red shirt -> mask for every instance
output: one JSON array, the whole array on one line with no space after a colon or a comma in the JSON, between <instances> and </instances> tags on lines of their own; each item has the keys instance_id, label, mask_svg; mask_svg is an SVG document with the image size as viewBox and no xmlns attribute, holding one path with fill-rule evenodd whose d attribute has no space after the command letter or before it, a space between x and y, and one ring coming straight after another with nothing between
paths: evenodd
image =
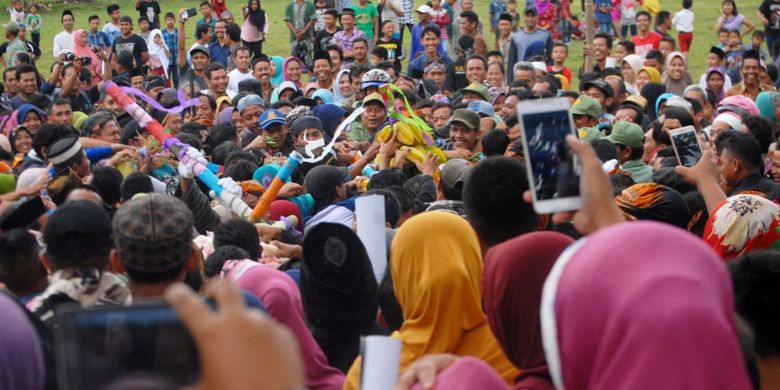
<instances>
[{"instance_id":1,"label":"red shirt","mask_svg":"<svg viewBox=\"0 0 780 390\"><path fill-rule=\"evenodd\" d=\"M661 35L655 32L651 31L646 38L642 38L638 35L634 35L631 40L635 45L635 54L639 55L640 57L645 58L647 53L651 50L657 50L659 46L662 39Z\"/></svg>"}]
</instances>

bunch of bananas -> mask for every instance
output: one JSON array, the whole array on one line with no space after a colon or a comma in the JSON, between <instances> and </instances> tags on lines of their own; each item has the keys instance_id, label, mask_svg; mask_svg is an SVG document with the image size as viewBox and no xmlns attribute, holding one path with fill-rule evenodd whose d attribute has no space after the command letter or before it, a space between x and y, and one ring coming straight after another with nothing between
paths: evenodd
<instances>
[{"instance_id":1,"label":"bunch of bananas","mask_svg":"<svg viewBox=\"0 0 780 390\"><path fill-rule=\"evenodd\" d=\"M392 126L388 125L381 129L375 139L380 142L388 142L394 137L401 145L399 149L403 151L407 151L406 159L413 163L422 163L425 159L428 153L432 153L439 158L439 164L445 163L447 159L444 153L438 148L434 146L432 134L422 130L417 127L401 121L396 121Z\"/></svg>"}]
</instances>

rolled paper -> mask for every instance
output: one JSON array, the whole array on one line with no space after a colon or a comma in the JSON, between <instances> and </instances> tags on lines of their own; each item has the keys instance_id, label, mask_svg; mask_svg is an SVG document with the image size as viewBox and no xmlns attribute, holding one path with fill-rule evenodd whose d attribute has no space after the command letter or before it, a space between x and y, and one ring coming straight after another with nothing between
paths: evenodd
<instances>
[{"instance_id":1,"label":"rolled paper","mask_svg":"<svg viewBox=\"0 0 780 390\"><path fill-rule=\"evenodd\" d=\"M161 124L150 115L113 82L109 81L104 84L105 92L111 96L113 100L122 106L138 123L140 127L144 128L158 140L159 140L164 148L175 154L182 163L191 168L193 172L220 200L226 206L233 212L242 218L248 219L252 213L252 209L238 196L224 191L218 181L217 177L201 159L191 157L186 153L191 147L175 138L171 134L167 133Z\"/></svg>"}]
</instances>

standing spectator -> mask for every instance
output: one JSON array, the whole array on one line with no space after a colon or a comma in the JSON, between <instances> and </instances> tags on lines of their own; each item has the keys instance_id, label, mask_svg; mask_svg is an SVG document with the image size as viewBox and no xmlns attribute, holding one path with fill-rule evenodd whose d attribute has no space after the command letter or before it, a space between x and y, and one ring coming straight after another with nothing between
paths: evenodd
<instances>
[{"instance_id":1,"label":"standing spectator","mask_svg":"<svg viewBox=\"0 0 780 390\"><path fill-rule=\"evenodd\" d=\"M662 36L654 31L650 31L650 25L652 21L652 17L650 13L646 11L641 11L637 13L636 20L636 24L639 32L631 38L631 42L633 42L635 46L635 54L639 55L641 58L645 58L648 52L658 49L662 38Z\"/></svg>"},{"instance_id":2,"label":"standing spectator","mask_svg":"<svg viewBox=\"0 0 780 390\"><path fill-rule=\"evenodd\" d=\"M572 22L571 11L571 0L559 0L557 10L557 18L556 31L559 39L566 43L570 42L574 27Z\"/></svg>"},{"instance_id":3,"label":"standing spectator","mask_svg":"<svg viewBox=\"0 0 780 390\"><path fill-rule=\"evenodd\" d=\"M435 25L430 21L430 17L432 10L430 6L423 4L415 11L418 15L419 21L411 30L411 47L409 61L413 60L424 51L421 42L422 32L425 27L429 25Z\"/></svg>"},{"instance_id":4,"label":"standing spectator","mask_svg":"<svg viewBox=\"0 0 780 390\"><path fill-rule=\"evenodd\" d=\"M211 6L216 19L224 19L223 13L229 10L227 10L227 6L225 0L212 0L212 2Z\"/></svg>"},{"instance_id":5,"label":"standing spectator","mask_svg":"<svg viewBox=\"0 0 780 390\"><path fill-rule=\"evenodd\" d=\"M357 0L357 3L351 6L355 13L355 26L364 33L366 38L372 45L375 44L379 36L378 11L375 5L370 3L366 0Z\"/></svg>"},{"instance_id":6,"label":"standing spectator","mask_svg":"<svg viewBox=\"0 0 780 390\"><path fill-rule=\"evenodd\" d=\"M326 11L330 8L325 0L317 0L314 2L315 6L315 14L316 20L314 28L315 36L319 32L324 29L324 16Z\"/></svg>"},{"instance_id":7,"label":"standing spectator","mask_svg":"<svg viewBox=\"0 0 780 390\"><path fill-rule=\"evenodd\" d=\"M154 29L150 34L147 44L150 57L149 64L150 72L167 80L168 78L171 55L172 53L167 46L160 30Z\"/></svg>"},{"instance_id":8,"label":"standing spectator","mask_svg":"<svg viewBox=\"0 0 780 390\"><path fill-rule=\"evenodd\" d=\"M60 32L54 37L53 48L53 53L54 57L60 60L64 59L64 54L73 51L74 41L74 33L73 29L74 25L74 18L73 13L67 9L62 12L61 20L64 30Z\"/></svg>"},{"instance_id":9,"label":"standing spectator","mask_svg":"<svg viewBox=\"0 0 780 390\"><path fill-rule=\"evenodd\" d=\"M285 21L287 26L290 31L290 42L293 43L300 41L310 42L312 37L312 32L315 19L315 10L314 6L311 2L304 0L293 0L287 7L285 13Z\"/></svg>"},{"instance_id":10,"label":"standing spectator","mask_svg":"<svg viewBox=\"0 0 780 390\"><path fill-rule=\"evenodd\" d=\"M431 7L432 11L431 16L431 21L436 24L439 28L441 32L441 41L443 45L445 52L449 51L448 50L448 39L447 28L451 25L451 20L449 14L446 9L442 8L442 0L431 0Z\"/></svg>"},{"instance_id":11,"label":"standing spectator","mask_svg":"<svg viewBox=\"0 0 780 390\"><path fill-rule=\"evenodd\" d=\"M512 19L510 15L506 13L500 15L498 23L498 30L499 34L495 42L494 50L500 50L503 60L505 64L508 60L512 39Z\"/></svg>"},{"instance_id":12,"label":"standing spectator","mask_svg":"<svg viewBox=\"0 0 780 390\"><path fill-rule=\"evenodd\" d=\"M174 88L178 88L178 70L175 64L177 63L178 47L178 32L175 26L176 19L174 14L171 12L167 12L164 18L165 23L165 27L162 31L163 40L170 53L170 62L168 68L169 76L168 74L168 79L172 80L172 84Z\"/></svg>"},{"instance_id":13,"label":"standing spectator","mask_svg":"<svg viewBox=\"0 0 780 390\"><path fill-rule=\"evenodd\" d=\"M675 28L678 32L678 40L680 49L686 56L689 51L690 45L693 39L694 19L694 14L690 9L692 6L692 0L682 0L682 5L683 9L674 14L672 18L672 22L675 26Z\"/></svg>"},{"instance_id":14,"label":"standing spectator","mask_svg":"<svg viewBox=\"0 0 780 390\"><path fill-rule=\"evenodd\" d=\"M460 24L461 30L464 35L468 35L474 38L475 43L474 46L474 53L484 56L487 54L487 47L485 39L481 32L479 30L479 17L472 11L465 11L460 14Z\"/></svg>"},{"instance_id":15,"label":"standing spectator","mask_svg":"<svg viewBox=\"0 0 780 390\"><path fill-rule=\"evenodd\" d=\"M115 39L122 35L119 24L121 16L120 5L114 4L108 6L106 10L109 17L109 21L104 25L103 30L108 36L112 45Z\"/></svg>"},{"instance_id":16,"label":"standing spectator","mask_svg":"<svg viewBox=\"0 0 780 390\"><path fill-rule=\"evenodd\" d=\"M253 59L262 54L262 44L268 31L268 23L265 11L261 8L259 0L249 0L248 4L242 6L242 13L244 20L241 29L241 38L243 45L249 48Z\"/></svg>"},{"instance_id":17,"label":"standing spectator","mask_svg":"<svg viewBox=\"0 0 780 390\"><path fill-rule=\"evenodd\" d=\"M38 12L38 4L31 4L30 9L30 14L27 15L26 20L26 24L31 32L31 38L36 47L40 47L40 31L42 24L42 19Z\"/></svg>"},{"instance_id":18,"label":"standing spectator","mask_svg":"<svg viewBox=\"0 0 780 390\"><path fill-rule=\"evenodd\" d=\"M753 22L746 18L744 14L739 14L736 4L733 0L725 0L722 2L721 15L716 21L715 30L719 32L723 29L728 31L733 30L741 30L742 26L746 26L747 30L743 33L747 34L754 30L755 26ZM761 14L761 7L757 13ZM760 20L763 16L759 16Z\"/></svg>"},{"instance_id":19,"label":"standing spectator","mask_svg":"<svg viewBox=\"0 0 780 390\"><path fill-rule=\"evenodd\" d=\"M157 0L136 0L135 4L135 8L139 11L139 17L148 17L149 26L149 31L160 28L160 12L161 14L160 6Z\"/></svg>"},{"instance_id":20,"label":"standing spectator","mask_svg":"<svg viewBox=\"0 0 780 390\"><path fill-rule=\"evenodd\" d=\"M392 22L393 30L393 38L400 40L402 27L400 20L404 15L403 0L382 0L381 3L382 7L381 16L382 26L387 21ZM382 35L382 30L379 30L380 38Z\"/></svg>"},{"instance_id":21,"label":"standing spectator","mask_svg":"<svg viewBox=\"0 0 780 390\"><path fill-rule=\"evenodd\" d=\"M23 24L26 20L26 16L24 10L23 4L22 4L21 0L13 0L10 9L9 7L10 15L10 20L18 23L16 24Z\"/></svg>"},{"instance_id":22,"label":"standing spectator","mask_svg":"<svg viewBox=\"0 0 780 390\"><path fill-rule=\"evenodd\" d=\"M242 46L237 48L235 55L235 61L236 68L232 70L228 73L228 79L227 94L230 96L235 96L238 92L238 86L241 81L252 78L254 77L250 68L249 69L251 51L247 48Z\"/></svg>"},{"instance_id":23,"label":"standing spectator","mask_svg":"<svg viewBox=\"0 0 780 390\"><path fill-rule=\"evenodd\" d=\"M133 33L132 19L128 16L122 16L120 19L120 27L122 32L122 36L118 37L114 42L112 46L112 58L115 63L119 56L125 53L132 55L134 62L134 66L139 68L145 64L149 58L148 48L145 40Z\"/></svg>"},{"instance_id":24,"label":"standing spectator","mask_svg":"<svg viewBox=\"0 0 780 390\"><path fill-rule=\"evenodd\" d=\"M502 14L507 13L507 3L503 0L491 0L488 9L490 17L490 31L494 33L496 40L497 40L501 37L501 33L499 29L500 18Z\"/></svg>"},{"instance_id":25,"label":"standing spectator","mask_svg":"<svg viewBox=\"0 0 780 390\"><path fill-rule=\"evenodd\" d=\"M518 62L527 60L527 49L535 45L541 45L544 47L545 57L548 64L551 64L551 58L553 47L553 40L551 34L547 31L538 28L537 23L537 10L532 7L527 7L524 13L525 26L522 30L518 31L513 34L509 52L509 57L506 66L507 72L507 85L511 84L514 79L514 65Z\"/></svg>"},{"instance_id":26,"label":"standing spectator","mask_svg":"<svg viewBox=\"0 0 780 390\"><path fill-rule=\"evenodd\" d=\"M196 26L202 25L206 25L209 27L211 35L211 42L216 42L216 36L215 31L217 20L213 15L211 5L208 1L202 1L200 4L200 12L202 16L196 23Z\"/></svg>"},{"instance_id":27,"label":"standing spectator","mask_svg":"<svg viewBox=\"0 0 780 390\"><path fill-rule=\"evenodd\" d=\"M93 49L93 50L97 49L107 51L111 48L112 43L108 35L104 32L98 30L99 25L100 21L98 15L93 15L89 17L89 30L87 34L88 43Z\"/></svg>"},{"instance_id":28,"label":"standing spectator","mask_svg":"<svg viewBox=\"0 0 780 390\"><path fill-rule=\"evenodd\" d=\"M332 8L327 10L323 16L324 24L324 28L316 34L314 41L314 51L316 52L324 50L328 46L335 35L340 29L336 23L339 17L338 12ZM387 21L391 23L393 21Z\"/></svg>"},{"instance_id":29,"label":"standing spectator","mask_svg":"<svg viewBox=\"0 0 780 390\"><path fill-rule=\"evenodd\" d=\"M671 15L669 11L659 11L656 17L656 22L655 31L663 37L668 37L673 39L668 32L672 27L671 19Z\"/></svg>"},{"instance_id":30,"label":"standing spectator","mask_svg":"<svg viewBox=\"0 0 780 390\"><path fill-rule=\"evenodd\" d=\"M145 16L143 16L138 18L138 22L139 30L138 34L143 40L148 41L151 30L150 27L150 23L149 19Z\"/></svg>"},{"instance_id":31,"label":"standing spectator","mask_svg":"<svg viewBox=\"0 0 780 390\"><path fill-rule=\"evenodd\" d=\"M210 58L212 62L218 62L227 68L228 58L230 55L230 50L229 39L226 30L226 23L220 20L216 24L216 34L217 40L209 44L208 47L210 54Z\"/></svg>"},{"instance_id":32,"label":"standing spectator","mask_svg":"<svg viewBox=\"0 0 780 390\"><path fill-rule=\"evenodd\" d=\"M396 74L400 74L401 66L401 60L405 57L402 44L396 36L392 21L388 20L382 22L382 35L377 42L377 47L381 47L387 50L388 56L388 61L391 62L396 70Z\"/></svg>"},{"instance_id":33,"label":"standing spectator","mask_svg":"<svg viewBox=\"0 0 780 390\"><path fill-rule=\"evenodd\" d=\"M421 79L425 69L426 65L433 61L441 61L447 66L451 65L452 61L449 57L440 55L439 46L439 42L441 33L437 26L433 25L424 27L421 41L425 51L418 57L410 61L407 70L407 77L415 79Z\"/></svg>"},{"instance_id":34,"label":"standing spectator","mask_svg":"<svg viewBox=\"0 0 780 390\"><path fill-rule=\"evenodd\" d=\"M758 9L757 14L761 22L765 27L765 32L767 44L769 50L770 56L775 57L779 51L775 47L775 43L780 35L780 3L776 0L764 0ZM736 13L736 6L733 7Z\"/></svg>"},{"instance_id":35,"label":"standing spectator","mask_svg":"<svg viewBox=\"0 0 780 390\"><path fill-rule=\"evenodd\" d=\"M403 7L402 7L404 14L399 19L399 29L397 30L399 33L399 40L403 43L404 30L407 29L411 32L414 25L413 10L414 4L413 0L402 0Z\"/></svg>"},{"instance_id":36,"label":"standing spectator","mask_svg":"<svg viewBox=\"0 0 780 390\"><path fill-rule=\"evenodd\" d=\"M16 53L21 52L26 52L27 48L23 42L19 38L20 25L14 21L10 21L5 28L5 36L8 42L8 45L4 53L2 53L5 57L5 62L8 68L16 66Z\"/></svg>"},{"instance_id":37,"label":"standing spectator","mask_svg":"<svg viewBox=\"0 0 780 390\"><path fill-rule=\"evenodd\" d=\"M637 34L636 19L637 14L636 9L636 0L621 0L619 7L620 11L620 35L622 39L627 39L629 31L632 37Z\"/></svg>"},{"instance_id":38,"label":"standing spectator","mask_svg":"<svg viewBox=\"0 0 780 390\"><path fill-rule=\"evenodd\" d=\"M341 48L343 52L343 59L346 64L348 64L354 61L353 44L356 39L361 38L365 38L365 34L360 30L355 27L355 12L351 8L347 8L342 11L341 18L341 23L343 30L335 33L330 43Z\"/></svg>"},{"instance_id":39,"label":"standing spectator","mask_svg":"<svg viewBox=\"0 0 780 390\"><path fill-rule=\"evenodd\" d=\"M612 0L594 0L594 10L595 20L599 26L599 31L612 35L614 35L613 31L612 19L611 15L613 8Z\"/></svg>"},{"instance_id":40,"label":"standing spectator","mask_svg":"<svg viewBox=\"0 0 780 390\"><path fill-rule=\"evenodd\" d=\"M537 24L539 28L546 30L555 36L556 18L557 16L556 7L551 0L539 0L535 2L535 7L537 11L538 17Z\"/></svg>"}]
</instances>

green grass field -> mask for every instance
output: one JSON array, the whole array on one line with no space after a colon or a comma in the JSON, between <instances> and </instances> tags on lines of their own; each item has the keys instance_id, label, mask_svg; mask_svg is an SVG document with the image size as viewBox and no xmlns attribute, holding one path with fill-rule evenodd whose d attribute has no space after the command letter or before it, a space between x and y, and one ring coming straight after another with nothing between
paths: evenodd
<instances>
[{"instance_id":1,"label":"green grass field","mask_svg":"<svg viewBox=\"0 0 780 390\"><path fill-rule=\"evenodd\" d=\"M690 73L695 81L706 69L706 56L710 47L717 42L717 36L713 29L720 12L720 0L695 0L693 8L696 17L695 24L694 39L690 55ZM271 22L268 39L264 45L264 53L287 56L290 52L288 31L283 20L285 7L290 0L261 0L261 6L265 9ZM61 30L60 17L61 11L67 7L61 4L54 4L51 12L42 13L44 21L41 37L41 49L43 54L38 63L41 70L47 70L53 61L52 52L52 39ZM101 23L105 23L107 16L104 8L113 1L102 0L93 2L67 5L74 13L76 18L76 28L87 28L87 17L96 13L101 19ZM164 0L160 1L163 13L170 11L175 13L182 8L197 7L198 1ZM582 62L582 41L573 41L570 47L568 66L572 69L578 69ZM754 12L760 4L760 0L750 0L738 3L739 10L756 24L758 28L762 27ZM129 0L118 0L123 15L131 15L134 20L139 16L134 7L134 2ZM475 1L478 14L485 24L489 21L488 0ZM241 24L240 8L244 1L228 0L228 7L236 16L237 22ZM674 12L681 9L681 1L661 1L661 8ZM581 15L580 0L572 2L572 12L576 15ZM493 35L486 31L489 49L493 47ZM193 27L188 24L188 46L194 39L191 34ZM408 51L409 44L407 31L405 45ZM423 0L415 0L416 5L424 4ZM748 43L751 37L744 37L743 42ZM520 0L520 4L525 2Z\"/></svg>"}]
</instances>

